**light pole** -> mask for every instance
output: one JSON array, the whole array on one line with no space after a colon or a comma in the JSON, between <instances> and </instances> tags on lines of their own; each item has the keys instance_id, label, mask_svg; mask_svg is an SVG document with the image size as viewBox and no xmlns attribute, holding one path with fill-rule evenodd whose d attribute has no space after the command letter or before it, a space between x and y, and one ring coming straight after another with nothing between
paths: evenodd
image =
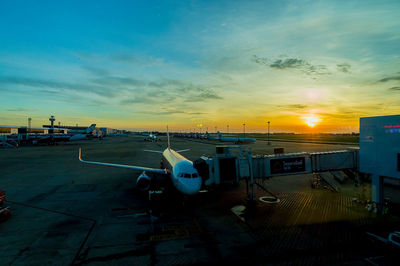
<instances>
[{"instance_id":1,"label":"light pole","mask_svg":"<svg viewBox=\"0 0 400 266\"><path fill-rule=\"evenodd\" d=\"M245 128L246 124L244 122L243 124L243 128L244 138L245 136Z\"/></svg>"},{"instance_id":2,"label":"light pole","mask_svg":"<svg viewBox=\"0 0 400 266\"><path fill-rule=\"evenodd\" d=\"M268 145L270 145L270 121L266 122L268 123L268 133L267 137L268 141Z\"/></svg>"},{"instance_id":3,"label":"light pole","mask_svg":"<svg viewBox=\"0 0 400 266\"><path fill-rule=\"evenodd\" d=\"M229 134L229 125L227 125L227 134Z\"/></svg>"},{"instance_id":4,"label":"light pole","mask_svg":"<svg viewBox=\"0 0 400 266\"><path fill-rule=\"evenodd\" d=\"M28 120L28 133L32 132L31 131L31 124L32 118L29 117Z\"/></svg>"},{"instance_id":5,"label":"light pole","mask_svg":"<svg viewBox=\"0 0 400 266\"><path fill-rule=\"evenodd\" d=\"M215 133L217 133L217 126L215 126Z\"/></svg>"}]
</instances>

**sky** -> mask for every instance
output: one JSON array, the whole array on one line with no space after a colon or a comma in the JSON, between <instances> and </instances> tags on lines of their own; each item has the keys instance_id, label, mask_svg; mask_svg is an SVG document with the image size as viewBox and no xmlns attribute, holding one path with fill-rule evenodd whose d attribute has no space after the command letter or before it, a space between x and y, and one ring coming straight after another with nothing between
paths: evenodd
<instances>
[{"instance_id":1,"label":"sky","mask_svg":"<svg viewBox=\"0 0 400 266\"><path fill-rule=\"evenodd\" d=\"M400 114L400 1L234 1L57 1L1 0L0 5L0 125L26 125L28 117L32 118L32 126L46 125L51 114L63 125L89 125L94 122L99 126L137 130L164 130L167 123L172 130L185 131L221 131L242 132L244 123L246 132L266 132L268 120L272 132L333 132L359 132L359 117Z\"/></svg>"}]
</instances>

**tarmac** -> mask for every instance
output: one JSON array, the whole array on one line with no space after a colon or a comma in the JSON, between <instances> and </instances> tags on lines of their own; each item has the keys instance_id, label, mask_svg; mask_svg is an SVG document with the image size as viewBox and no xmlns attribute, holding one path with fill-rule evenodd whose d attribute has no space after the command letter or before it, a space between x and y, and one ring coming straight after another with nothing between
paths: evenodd
<instances>
[{"instance_id":1,"label":"tarmac","mask_svg":"<svg viewBox=\"0 0 400 266\"><path fill-rule=\"evenodd\" d=\"M326 189L312 189L309 181L314 177L308 174L276 177L263 181L263 185L279 197L280 203L264 203L258 200L255 205L247 205L246 186L244 182L236 186L214 188L189 198L184 198L162 181L161 186L166 188L164 194L155 194L150 203L147 193L135 190L136 178L141 174L131 170L84 164L78 161L78 148L82 147L83 159L160 168L160 154L144 152L143 149L162 150L166 145L165 137L161 142L145 142L141 136L121 136L49 146L36 146L0 150L0 189L5 190L7 199L5 205L10 206L12 214L10 219L0 224L0 265L179 265L220 263L264 265L279 265L340 264L363 265L378 260L390 265L393 261L393 249L370 240L365 232L379 232L383 234L396 230L400 220L399 215L391 214L383 217L369 212L361 205L352 201L357 191L352 180L347 180L340 194ZM254 154L272 154L275 147L284 148L286 153L338 150L350 147L346 145L336 145L284 142L272 142L269 146L264 140L250 145ZM171 143L175 150L190 148L184 155L193 161L203 155L214 155L216 142L208 141L196 141L174 138ZM256 199L267 194L262 189L256 189ZM399 195L399 189L391 186L390 193ZM231 208L243 211L234 213Z\"/></svg>"}]
</instances>

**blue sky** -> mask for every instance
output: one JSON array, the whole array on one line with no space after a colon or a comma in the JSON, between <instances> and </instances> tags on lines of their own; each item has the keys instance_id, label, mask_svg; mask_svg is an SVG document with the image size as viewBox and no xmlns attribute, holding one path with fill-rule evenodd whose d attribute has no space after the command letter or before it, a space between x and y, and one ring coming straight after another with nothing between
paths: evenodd
<instances>
[{"instance_id":1,"label":"blue sky","mask_svg":"<svg viewBox=\"0 0 400 266\"><path fill-rule=\"evenodd\" d=\"M276 131L307 131L306 120L311 116L320 122L313 130L330 132L357 131L359 117L400 113L400 89L400 1L120 1L4 1L0 2L0 124L26 125L27 117L32 117L34 125L43 125L51 114L64 124L89 124L93 122L103 126L144 129L163 129L168 122L172 128L181 129L195 128L199 125L224 128L229 124L232 131L240 130L243 121L251 131L264 131L266 121L270 121Z\"/></svg>"}]
</instances>

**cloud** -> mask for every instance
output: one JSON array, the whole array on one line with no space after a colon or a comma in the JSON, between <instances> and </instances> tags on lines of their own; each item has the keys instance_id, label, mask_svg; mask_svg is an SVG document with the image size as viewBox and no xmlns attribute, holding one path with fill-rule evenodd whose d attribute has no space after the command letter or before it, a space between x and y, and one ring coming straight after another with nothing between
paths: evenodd
<instances>
[{"instance_id":1,"label":"cloud","mask_svg":"<svg viewBox=\"0 0 400 266\"><path fill-rule=\"evenodd\" d=\"M210 100L219 100L223 99L222 97L218 95L213 91L209 89L200 89L201 93L195 95L191 95L188 97L187 97L186 101L190 102L194 102Z\"/></svg>"},{"instance_id":2,"label":"cloud","mask_svg":"<svg viewBox=\"0 0 400 266\"><path fill-rule=\"evenodd\" d=\"M190 82L177 80L165 79L158 81L150 81L150 82L132 79L122 78L107 78L103 83L124 86L136 86L134 90L128 90L128 99L124 99L119 103L124 104L153 104L177 101L182 102L202 102L210 100L219 100L223 98L217 94L214 90L207 86L194 84Z\"/></svg>"},{"instance_id":3,"label":"cloud","mask_svg":"<svg viewBox=\"0 0 400 266\"><path fill-rule=\"evenodd\" d=\"M271 61L267 58L257 57L259 56L253 55L251 59L251 61L252 61L258 64L266 66L269 66L270 62Z\"/></svg>"},{"instance_id":4,"label":"cloud","mask_svg":"<svg viewBox=\"0 0 400 266\"><path fill-rule=\"evenodd\" d=\"M377 82L385 82L394 80L396 81L400 80L400 76L390 76L392 77L387 77L380 80Z\"/></svg>"},{"instance_id":5,"label":"cloud","mask_svg":"<svg viewBox=\"0 0 400 266\"><path fill-rule=\"evenodd\" d=\"M99 84L111 86L116 86L128 88L132 89L136 88L158 89L154 92L154 96L159 96L165 92L170 92L175 91L181 93L193 91L197 91L202 90L202 86L193 84L194 83L177 80L169 79L163 79L156 81L152 81L140 80L132 78L122 77L111 76L107 77L100 78L92 80L94 83ZM147 93L151 93L150 91Z\"/></svg>"},{"instance_id":6,"label":"cloud","mask_svg":"<svg viewBox=\"0 0 400 266\"><path fill-rule=\"evenodd\" d=\"M140 95L134 95L131 97L123 100L119 103L126 105L133 104L161 104L167 102L172 102L176 100L183 102L202 102L210 100L219 100L224 99L212 90L199 87L198 86L196 91L186 91L183 95L181 87L175 87L177 88L152 91L145 92L141 91L136 93L140 93Z\"/></svg>"},{"instance_id":7,"label":"cloud","mask_svg":"<svg viewBox=\"0 0 400 266\"><path fill-rule=\"evenodd\" d=\"M392 87L387 90L394 91L400 91L400 87Z\"/></svg>"},{"instance_id":8,"label":"cloud","mask_svg":"<svg viewBox=\"0 0 400 266\"><path fill-rule=\"evenodd\" d=\"M160 108L163 110L157 111L139 111L138 113L146 114L151 115L173 115L177 114L186 115L201 115L206 114L208 113L200 112L194 112L190 111L171 108Z\"/></svg>"},{"instance_id":9,"label":"cloud","mask_svg":"<svg viewBox=\"0 0 400 266\"><path fill-rule=\"evenodd\" d=\"M342 63L344 64L337 64L337 70L344 73L350 73L350 71L351 65L346 63Z\"/></svg>"},{"instance_id":10,"label":"cloud","mask_svg":"<svg viewBox=\"0 0 400 266\"><path fill-rule=\"evenodd\" d=\"M120 103L125 105L136 104L155 104L160 102L162 101L157 100L157 98L146 96L135 96L128 98L121 101Z\"/></svg>"},{"instance_id":11,"label":"cloud","mask_svg":"<svg viewBox=\"0 0 400 266\"><path fill-rule=\"evenodd\" d=\"M0 77L0 83L10 85L21 85L29 87L39 88L43 91L51 92L48 89L55 91L61 91L65 90L70 91L87 92L96 94L105 97L112 97L116 96L118 92L116 89L99 85L91 84L76 84L60 81L56 81L43 79L33 78L19 77L13 76L15 77ZM43 90L44 87L47 90Z\"/></svg>"},{"instance_id":12,"label":"cloud","mask_svg":"<svg viewBox=\"0 0 400 266\"><path fill-rule=\"evenodd\" d=\"M149 84L148 83L144 81L131 78L121 77L111 76L109 76L107 77L95 79L93 81L94 83L99 84L111 86L122 86L129 87L146 86Z\"/></svg>"},{"instance_id":13,"label":"cloud","mask_svg":"<svg viewBox=\"0 0 400 266\"><path fill-rule=\"evenodd\" d=\"M288 69L297 69L308 75L318 75L331 74L325 65L314 65L302 59L294 58L280 59L272 60L267 58L259 57L254 54L251 60L252 61L260 65L266 66L275 69L283 70Z\"/></svg>"},{"instance_id":14,"label":"cloud","mask_svg":"<svg viewBox=\"0 0 400 266\"><path fill-rule=\"evenodd\" d=\"M82 68L89 72L90 73L96 76L104 76L109 75L109 72L106 70L101 68L90 66L83 66Z\"/></svg>"},{"instance_id":15,"label":"cloud","mask_svg":"<svg viewBox=\"0 0 400 266\"><path fill-rule=\"evenodd\" d=\"M304 109L308 107L307 105L301 104L289 104L287 105L279 105L278 107L282 108L291 109Z\"/></svg>"},{"instance_id":16,"label":"cloud","mask_svg":"<svg viewBox=\"0 0 400 266\"><path fill-rule=\"evenodd\" d=\"M26 108L20 107L15 107L13 108L5 109L5 111L12 112L23 112L32 111L33 109Z\"/></svg>"},{"instance_id":17,"label":"cloud","mask_svg":"<svg viewBox=\"0 0 400 266\"><path fill-rule=\"evenodd\" d=\"M119 54L114 54L110 56L111 60L117 63L120 63L134 65L149 66L160 65L164 63L164 59L162 58L157 58L149 56L140 56L134 55L130 53L117 53Z\"/></svg>"},{"instance_id":18,"label":"cloud","mask_svg":"<svg viewBox=\"0 0 400 266\"><path fill-rule=\"evenodd\" d=\"M70 53L80 60L87 61L92 61L90 62L98 61L100 58L96 55L92 53L88 53L80 51L74 51Z\"/></svg>"},{"instance_id":19,"label":"cloud","mask_svg":"<svg viewBox=\"0 0 400 266\"><path fill-rule=\"evenodd\" d=\"M100 106L104 106L103 99L114 99L116 103L127 106L135 106L135 109L141 109L137 106L144 105L163 106L167 103L178 103L182 106L185 102L192 103L219 100L223 98L210 86L180 80L170 79L152 80L150 81L121 76L107 76L94 78L82 81L82 83L72 83L61 81L36 78L16 77L0 77L0 84L4 85L4 90L13 91L17 93L33 95L45 99L49 99L71 103L85 103L85 105ZM97 74L104 73L99 69L94 69L90 68L87 70L97 72ZM103 98L91 97L90 92ZM171 111L165 111L164 114L172 114ZM67 92L78 92L81 94L71 93Z\"/></svg>"},{"instance_id":20,"label":"cloud","mask_svg":"<svg viewBox=\"0 0 400 266\"><path fill-rule=\"evenodd\" d=\"M354 119L354 118L359 116L359 114L355 113L355 111L353 112L346 112L336 113L338 112L332 113L330 113L322 112L318 114L324 117L324 118L339 119Z\"/></svg>"},{"instance_id":21,"label":"cloud","mask_svg":"<svg viewBox=\"0 0 400 266\"><path fill-rule=\"evenodd\" d=\"M283 60L279 59L275 61L272 64L268 65L272 68L284 69L289 68L298 68L303 66L307 63L304 60L292 58L291 58Z\"/></svg>"}]
</instances>

